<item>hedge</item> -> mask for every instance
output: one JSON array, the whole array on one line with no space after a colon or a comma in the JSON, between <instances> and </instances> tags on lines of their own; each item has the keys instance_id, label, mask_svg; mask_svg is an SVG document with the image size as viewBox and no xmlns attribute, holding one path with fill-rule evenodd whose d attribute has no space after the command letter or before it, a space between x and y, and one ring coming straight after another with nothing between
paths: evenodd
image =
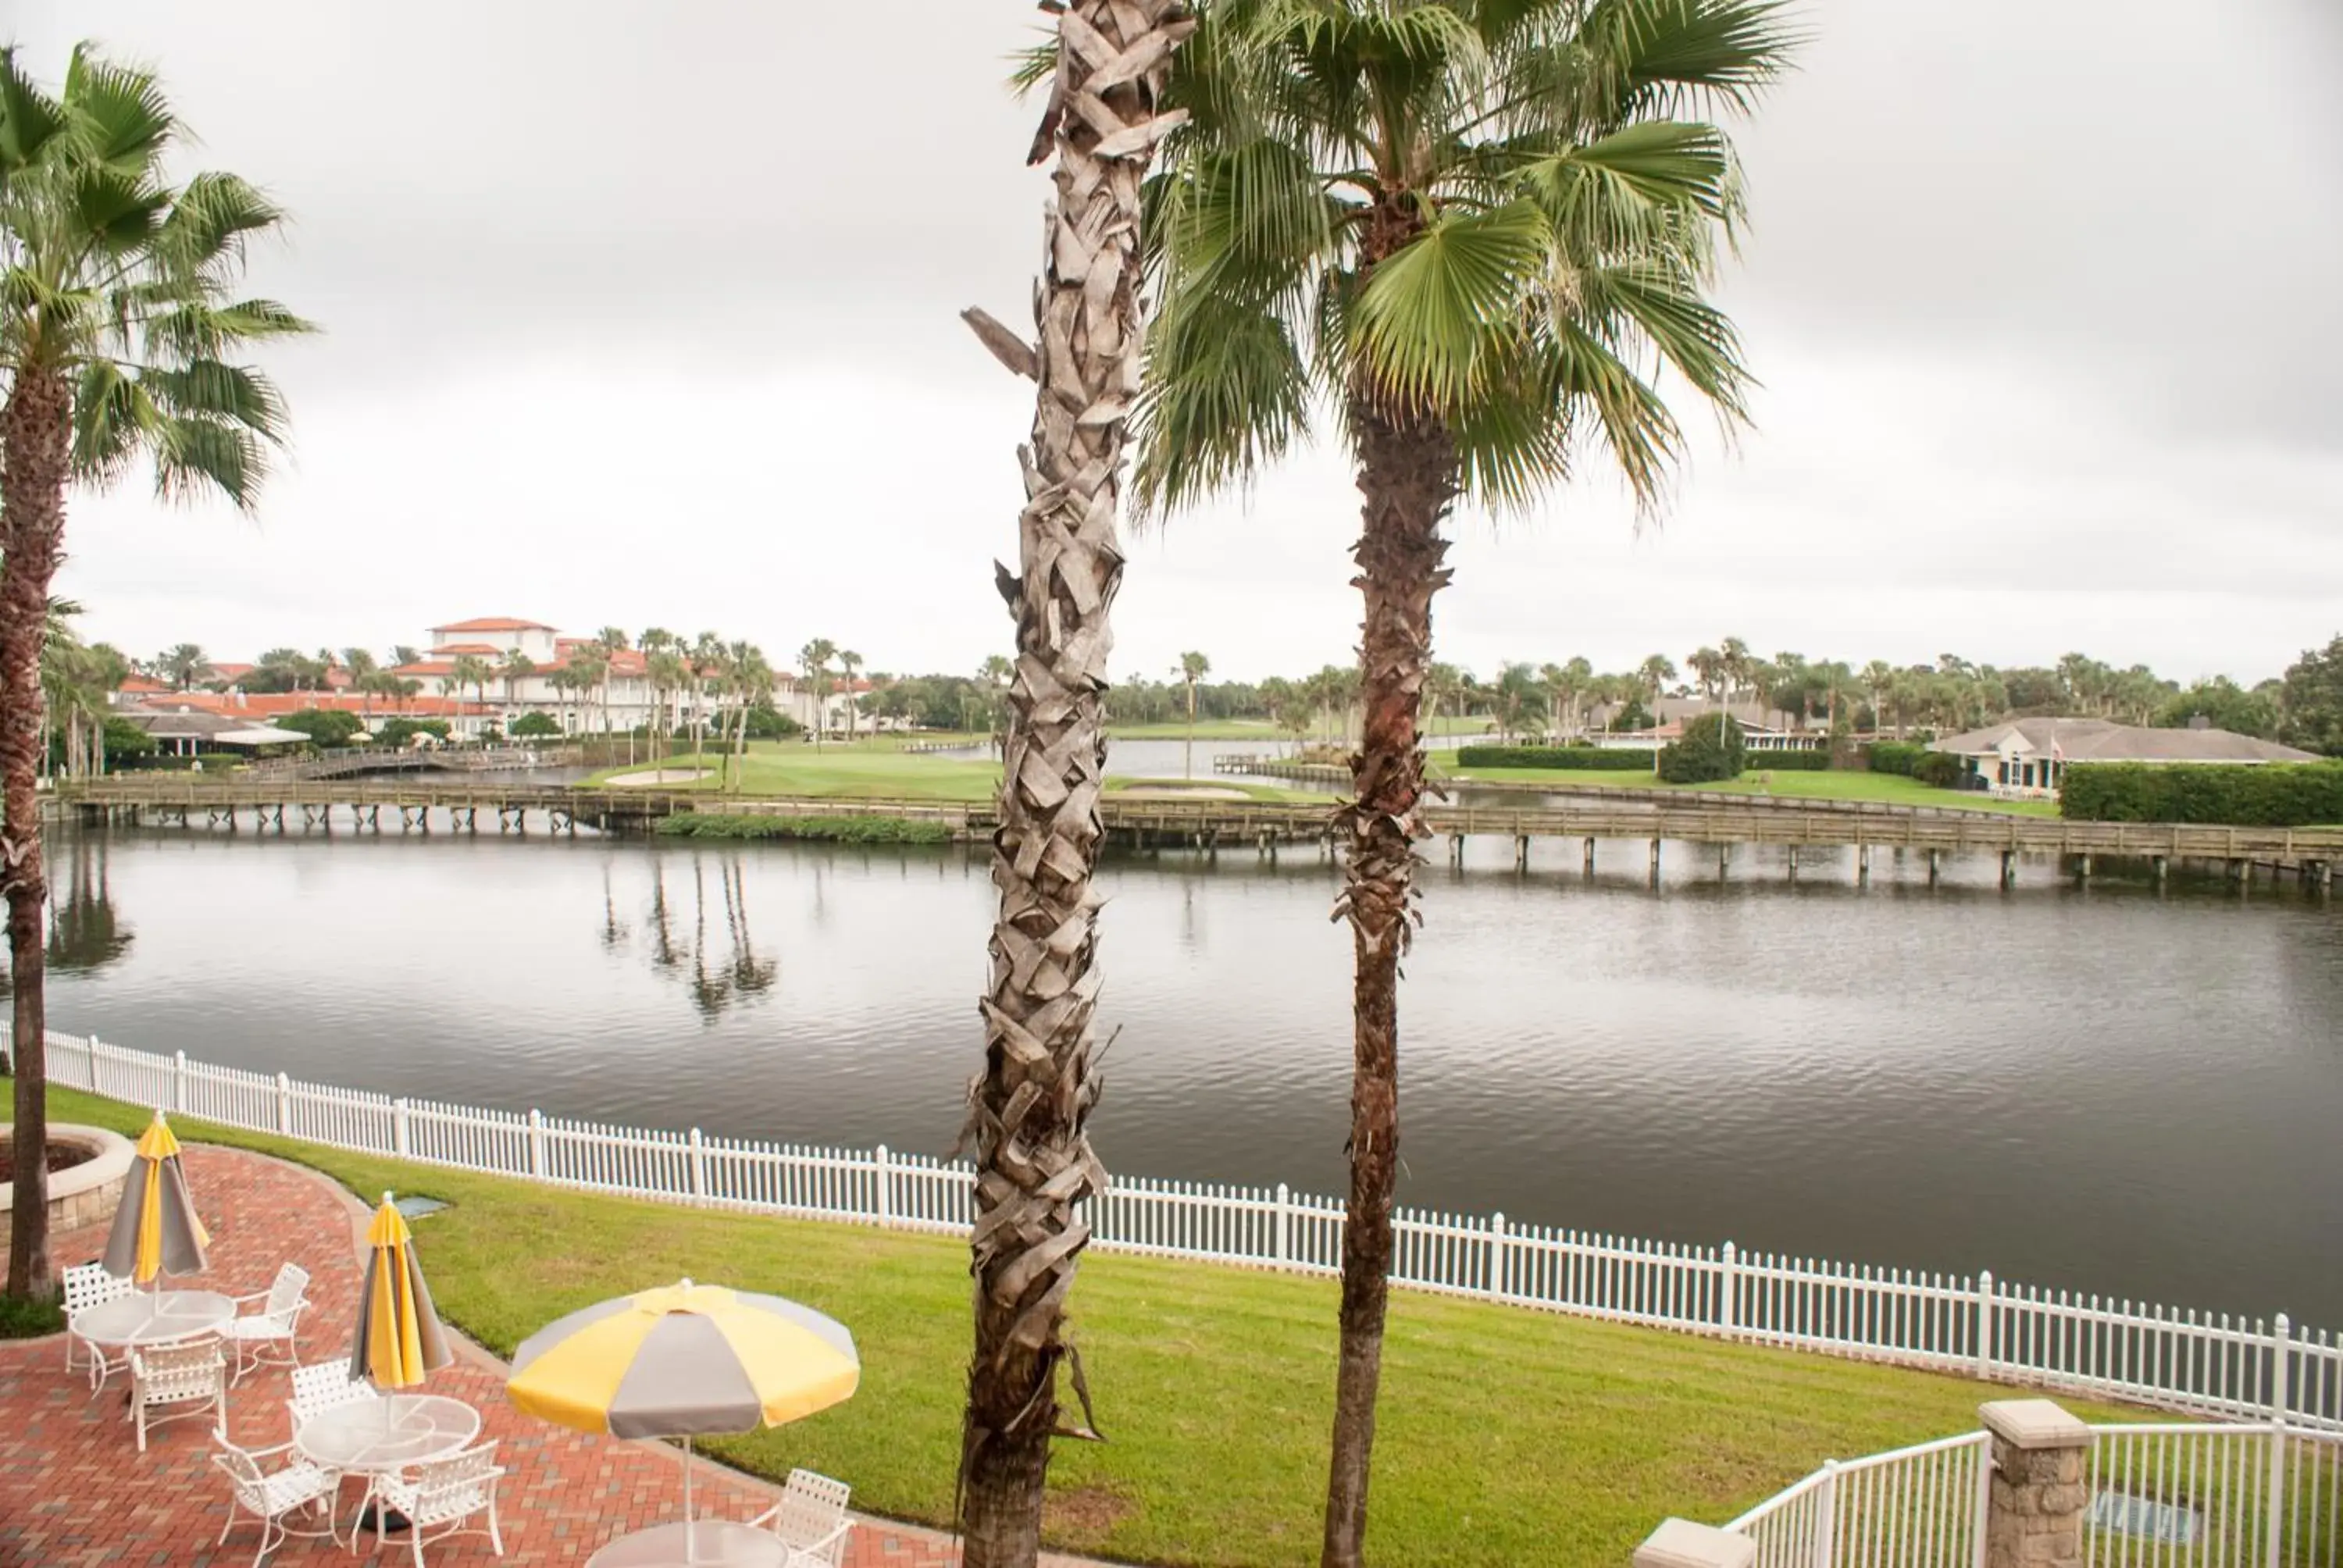
<instances>
[{"instance_id":1,"label":"hedge","mask_svg":"<svg viewBox=\"0 0 2343 1568\"><path fill-rule=\"evenodd\" d=\"M1764 771L1827 771L1831 766L1831 754L1825 749L1776 750L1752 750L1746 752L1744 769Z\"/></svg>"},{"instance_id":2,"label":"hedge","mask_svg":"<svg viewBox=\"0 0 2343 1568\"><path fill-rule=\"evenodd\" d=\"M889 817L799 817L689 812L661 819L656 831L662 836L696 839L820 840L859 844L941 844L952 841L952 826L940 820Z\"/></svg>"},{"instance_id":3,"label":"hedge","mask_svg":"<svg viewBox=\"0 0 2343 1568\"><path fill-rule=\"evenodd\" d=\"M2279 827L2343 824L2343 762L2298 764L2221 765L2075 764L2068 767L2061 790L2061 815L2074 820L2193 823Z\"/></svg>"},{"instance_id":4,"label":"hedge","mask_svg":"<svg viewBox=\"0 0 2343 1568\"><path fill-rule=\"evenodd\" d=\"M1916 742L1895 740L1877 740L1869 745L1865 756L1867 768L1871 772L1911 777L1922 759L1930 754L1926 746Z\"/></svg>"},{"instance_id":5,"label":"hedge","mask_svg":"<svg viewBox=\"0 0 2343 1568\"><path fill-rule=\"evenodd\" d=\"M1656 754L1650 749L1617 749L1585 746L1556 747L1516 746L1465 746L1456 749L1456 762L1460 768L1541 769L1569 770L1653 772Z\"/></svg>"}]
</instances>

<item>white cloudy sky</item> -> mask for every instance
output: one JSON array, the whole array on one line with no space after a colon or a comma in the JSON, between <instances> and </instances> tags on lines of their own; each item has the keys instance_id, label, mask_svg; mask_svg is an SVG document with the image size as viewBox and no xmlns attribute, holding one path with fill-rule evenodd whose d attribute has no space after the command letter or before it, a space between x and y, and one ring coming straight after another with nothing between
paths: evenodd
<instances>
[{"instance_id":1,"label":"white cloudy sky","mask_svg":"<svg viewBox=\"0 0 2343 1568\"><path fill-rule=\"evenodd\" d=\"M645 4L297 0L4 0L0 27L52 81L77 36L159 65L211 164L265 184L298 216L287 245L259 258L257 283L327 328L273 360L296 410L296 451L256 518L160 509L141 489L76 501L65 588L89 605L88 632L143 653L187 638L227 658L270 646L419 641L428 623L486 614L751 636L779 656L827 635L885 669L969 668L1008 639L988 562L1014 550L1015 464L1031 402L953 318L969 303L1019 317L1037 249L1041 179L1021 166L1032 116L1000 89L1001 60L1040 19L1027 0L909 0L885 7L779 0ZM1764 384L1753 432L1690 463L1664 527L1637 533L1614 487L1594 478L1526 522L1459 518L1456 583L1437 609L1443 655L1473 667L1584 653L1607 667L1729 636L1820 657L2039 662L2071 648L2175 675L2268 675L2343 626L2343 105L2332 89L2343 44L2333 0L1799 0L1815 42L1743 140L1756 226L1726 290ZM1117 670L1160 674L1188 647L1232 675L1300 669L1348 657L1356 617L1345 552L1357 514L1338 453L1319 452L1235 502L1135 540L1120 612Z\"/></svg>"}]
</instances>

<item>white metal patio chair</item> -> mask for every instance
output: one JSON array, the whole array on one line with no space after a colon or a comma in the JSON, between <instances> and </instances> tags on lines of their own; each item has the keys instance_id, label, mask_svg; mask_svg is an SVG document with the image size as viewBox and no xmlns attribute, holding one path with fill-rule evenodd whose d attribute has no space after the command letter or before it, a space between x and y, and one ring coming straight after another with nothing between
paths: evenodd
<instances>
[{"instance_id":1,"label":"white metal patio chair","mask_svg":"<svg viewBox=\"0 0 2343 1568\"><path fill-rule=\"evenodd\" d=\"M68 1373L75 1370L77 1352L89 1359L88 1373L94 1392L102 1386L107 1375L124 1366L127 1358L109 1360L102 1348L82 1340L72 1329L73 1317L78 1312L129 1294L136 1287L131 1280L111 1274L99 1261L65 1269L63 1275L64 1302L68 1326L65 1340L65 1363Z\"/></svg>"},{"instance_id":2,"label":"white metal patio chair","mask_svg":"<svg viewBox=\"0 0 2343 1568\"><path fill-rule=\"evenodd\" d=\"M494 1463L497 1443L491 1440L451 1457L377 1477L369 1492L375 1509L377 1550L386 1539L386 1513L395 1511L411 1522L407 1536L417 1568L424 1568L424 1544L461 1534L487 1534L497 1555L502 1556L502 1545L497 1507L498 1483L505 1472ZM485 1513L486 1527L467 1525L466 1521Z\"/></svg>"},{"instance_id":3,"label":"white metal patio chair","mask_svg":"<svg viewBox=\"0 0 2343 1568\"><path fill-rule=\"evenodd\" d=\"M852 1527L847 1510L851 1489L845 1483L804 1469L792 1470L776 1506L750 1521L751 1526L769 1526L788 1551L788 1568L840 1568Z\"/></svg>"},{"instance_id":4,"label":"white metal patio chair","mask_svg":"<svg viewBox=\"0 0 2343 1568\"><path fill-rule=\"evenodd\" d=\"M223 1545L245 1513L260 1521L260 1543L254 1560L254 1568L290 1537L335 1539L335 1502L342 1477L297 1456L272 1471L264 1469L260 1462L287 1453L291 1443L254 1450L237 1448L222 1430L215 1430L213 1462L227 1474L231 1487L231 1506L217 1544ZM317 1516L320 1527L297 1528L287 1521L304 1513Z\"/></svg>"},{"instance_id":5,"label":"white metal patio chair","mask_svg":"<svg viewBox=\"0 0 2343 1568\"><path fill-rule=\"evenodd\" d=\"M286 1403L294 1432L314 1416L337 1408L376 1398L375 1390L364 1380L351 1378L347 1361L336 1361L296 1366L291 1372L292 1394Z\"/></svg>"},{"instance_id":6,"label":"white metal patio chair","mask_svg":"<svg viewBox=\"0 0 2343 1568\"><path fill-rule=\"evenodd\" d=\"M206 1339L180 1343L136 1348L129 1352L131 1413L136 1423L137 1449L144 1453L149 1427L169 1420L212 1412L216 1427L226 1427L227 1385L226 1362L218 1340ZM165 1414L150 1413L158 1410L170 1412Z\"/></svg>"},{"instance_id":7,"label":"white metal patio chair","mask_svg":"<svg viewBox=\"0 0 2343 1568\"><path fill-rule=\"evenodd\" d=\"M309 1304L305 1294L311 1276L300 1265L284 1263L268 1290L235 1299L240 1307L259 1303L259 1311L235 1317L221 1332L236 1355L231 1382L265 1365L297 1366L297 1323Z\"/></svg>"}]
</instances>

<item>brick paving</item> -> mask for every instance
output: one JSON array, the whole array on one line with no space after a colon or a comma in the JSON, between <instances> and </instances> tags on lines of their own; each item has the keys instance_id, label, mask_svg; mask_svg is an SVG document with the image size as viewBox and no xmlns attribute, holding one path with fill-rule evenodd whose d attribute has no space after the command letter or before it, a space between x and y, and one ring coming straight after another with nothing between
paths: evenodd
<instances>
[{"instance_id":1,"label":"brick paving","mask_svg":"<svg viewBox=\"0 0 2343 1568\"><path fill-rule=\"evenodd\" d=\"M65 1375L60 1339L0 1342L0 1568L218 1568L252 1562L257 1529L247 1518L222 1546L214 1546L229 1511L226 1477L208 1462L209 1422L196 1416L151 1430L148 1452L137 1453L117 1378L94 1399L81 1372ZM433 1373L424 1392L458 1397L482 1412L484 1438L498 1439L504 1557L495 1558L484 1535L426 1546L429 1564L580 1564L612 1536L680 1518L681 1473L672 1449L568 1432L519 1414L502 1399L503 1366L467 1343L452 1365ZM361 1275L363 1208L323 1175L243 1151L190 1144L184 1155L190 1187L213 1239L207 1274L184 1284L236 1295L265 1290L281 1262L295 1261L310 1271L312 1308L302 1322L301 1358L312 1362L347 1356ZM853 1533L847 1568L949 1568L958 1553L942 1534L863 1519ZM229 1393L230 1437L246 1447L281 1444L289 1435L287 1373L273 1368L249 1375ZM774 1489L702 1461L695 1471L695 1497L702 1513L745 1521L769 1507ZM60 1268L92 1260L104 1249L103 1225L55 1236L54 1254ZM351 1562L347 1547L295 1539L271 1557L272 1563ZM381 1562L412 1562L404 1541L394 1536ZM428 1224L420 1236L428 1276Z\"/></svg>"}]
</instances>

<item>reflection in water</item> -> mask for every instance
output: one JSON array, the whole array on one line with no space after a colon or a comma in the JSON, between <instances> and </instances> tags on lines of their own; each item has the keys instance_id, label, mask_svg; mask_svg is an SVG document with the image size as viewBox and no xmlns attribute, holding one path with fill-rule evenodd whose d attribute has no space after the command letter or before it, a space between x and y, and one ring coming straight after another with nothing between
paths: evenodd
<instances>
[{"instance_id":1,"label":"reflection in water","mask_svg":"<svg viewBox=\"0 0 2343 1568\"><path fill-rule=\"evenodd\" d=\"M647 915L647 960L655 972L681 980L704 1025L712 1025L735 1005L761 998L773 990L779 977L779 960L759 955L749 928L745 872L739 851L722 857L718 868L725 951L710 962L706 857L694 852L690 861L692 892L691 940L688 955L678 949L674 930L677 916L669 900L665 861L654 869ZM601 938L605 950L617 950L631 948L632 927L618 919L610 868L603 869L604 913Z\"/></svg>"},{"instance_id":2,"label":"reflection in water","mask_svg":"<svg viewBox=\"0 0 2343 1568\"><path fill-rule=\"evenodd\" d=\"M65 886L58 886L56 863L50 864L51 890L45 958L48 970L66 973L85 973L103 970L125 958L134 940L134 930L120 919L112 899L107 869L106 843L103 839L75 836L51 843L57 849L67 849ZM7 994L8 980L0 977L0 994Z\"/></svg>"}]
</instances>

